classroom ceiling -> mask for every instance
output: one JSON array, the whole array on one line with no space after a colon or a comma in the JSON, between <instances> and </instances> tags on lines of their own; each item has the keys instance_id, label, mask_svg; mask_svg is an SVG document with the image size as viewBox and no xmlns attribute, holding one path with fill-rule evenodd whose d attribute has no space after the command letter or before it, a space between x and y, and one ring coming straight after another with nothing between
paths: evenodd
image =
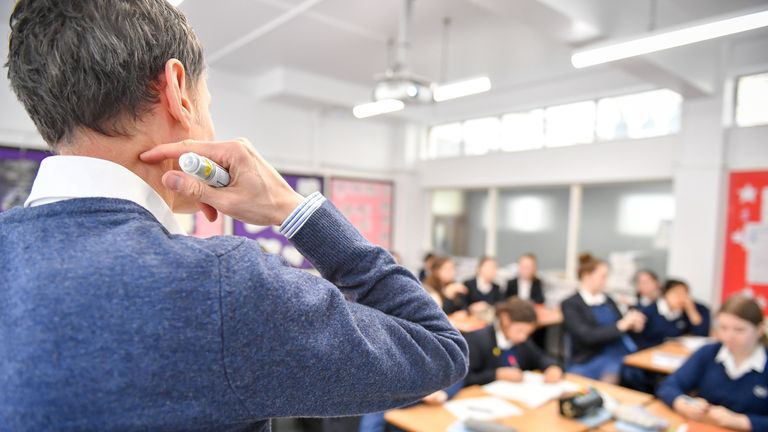
<instances>
[{"instance_id":1,"label":"classroom ceiling","mask_svg":"<svg viewBox=\"0 0 768 432\"><path fill-rule=\"evenodd\" d=\"M718 78L732 69L748 70L756 64L768 69L768 30L764 29L650 55L637 59L581 70L572 68L569 57L576 48L642 34L655 27L660 29L743 10L768 7L768 0L415 0L410 61L412 71L440 82L488 74L494 87L489 93L430 106L409 107L395 117L431 123L490 113L514 105L533 106L605 91L609 87L669 87L693 98L718 91ZM375 75L386 70L391 58L388 42L397 36L403 0L185 0L180 6L202 40L211 70L248 81L247 90L257 97L313 106L347 108L370 99ZM447 33L442 21L447 17L452 21ZM9 11L14 0L4 0Z\"/></svg>"}]
</instances>

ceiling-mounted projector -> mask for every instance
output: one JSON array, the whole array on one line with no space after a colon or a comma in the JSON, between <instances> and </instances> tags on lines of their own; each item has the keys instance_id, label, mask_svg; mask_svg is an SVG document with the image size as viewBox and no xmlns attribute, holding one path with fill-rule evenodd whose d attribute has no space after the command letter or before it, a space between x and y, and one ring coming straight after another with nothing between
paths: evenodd
<instances>
[{"instance_id":1,"label":"ceiling-mounted projector","mask_svg":"<svg viewBox=\"0 0 768 432\"><path fill-rule=\"evenodd\" d=\"M414 0L403 0L403 14L400 25L395 62L387 71L374 77L376 82L373 92L373 101L355 106L352 113L358 118L363 118L401 110L408 104L429 104L485 92L491 89L491 83L489 77L482 77L458 81L450 84L439 85L426 78L411 73L407 61L411 43L408 40L408 32L410 25Z\"/></svg>"}]
</instances>

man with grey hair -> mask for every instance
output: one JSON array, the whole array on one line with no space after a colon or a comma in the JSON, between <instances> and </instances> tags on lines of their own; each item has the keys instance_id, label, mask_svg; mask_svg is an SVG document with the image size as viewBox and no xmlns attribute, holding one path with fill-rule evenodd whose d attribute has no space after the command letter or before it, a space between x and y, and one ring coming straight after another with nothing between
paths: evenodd
<instances>
[{"instance_id":1,"label":"man with grey hair","mask_svg":"<svg viewBox=\"0 0 768 432\"><path fill-rule=\"evenodd\" d=\"M202 48L183 15L164 0L19 0L12 13L8 73L14 91L56 156L44 160L25 206L0 214L0 430L27 431L60 430L213 430L268 430L271 417L355 415L405 405L461 379L467 371L467 345L410 272L395 264L388 252L367 242L322 195L298 196L246 140L214 141ZM324 276L319 278L287 266L279 258L262 253L255 241L227 236L203 239L184 236L171 211L192 212L199 208L212 220L222 213L255 225L276 225ZM187 150L205 155L231 172L229 187L213 189L179 171L177 160Z\"/></svg>"}]
</instances>

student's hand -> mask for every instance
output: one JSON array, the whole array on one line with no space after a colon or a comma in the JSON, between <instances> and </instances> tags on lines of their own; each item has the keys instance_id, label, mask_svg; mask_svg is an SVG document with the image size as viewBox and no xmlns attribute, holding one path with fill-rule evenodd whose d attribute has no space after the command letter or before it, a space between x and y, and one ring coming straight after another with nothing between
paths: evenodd
<instances>
[{"instance_id":1,"label":"student's hand","mask_svg":"<svg viewBox=\"0 0 768 432\"><path fill-rule=\"evenodd\" d=\"M195 152L210 159L229 171L231 179L229 187L215 188L206 185L188 174L174 170L166 172L162 178L163 186L179 194L196 200L201 208L209 219L216 217L218 211L250 224L265 226L282 224L303 199L301 195L295 192L269 163L258 154L246 139L239 139L230 141L210 142L187 140L177 143L159 145L140 155L141 160L150 164L157 164L169 160L177 161L180 156L187 152Z\"/></svg>"},{"instance_id":2,"label":"student's hand","mask_svg":"<svg viewBox=\"0 0 768 432\"><path fill-rule=\"evenodd\" d=\"M483 301L473 303L469 306L469 310L471 314L477 314L481 313L489 308L490 306L487 302Z\"/></svg>"},{"instance_id":3,"label":"student's hand","mask_svg":"<svg viewBox=\"0 0 768 432\"><path fill-rule=\"evenodd\" d=\"M751 424L748 417L746 415L735 413L722 406L711 406L706 415L707 422L726 428L746 431L751 430Z\"/></svg>"},{"instance_id":4,"label":"student's hand","mask_svg":"<svg viewBox=\"0 0 768 432\"><path fill-rule=\"evenodd\" d=\"M563 370L558 366L554 365L547 368L544 372L544 383L555 383L560 381L563 377Z\"/></svg>"},{"instance_id":5,"label":"student's hand","mask_svg":"<svg viewBox=\"0 0 768 432\"><path fill-rule=\"evenodd\" d=\"M453 300L461 294L467 294L468 290L466 286L460 283L455 282L448 285L444 288L444 294L448 299Z\"/></svg>"},{"instance_id":6,"label":"student's hand","mask_svg":"<svg viewBox=\"0 0 768 432\"><path fill-rule=\"evenodd\" d=\"M445 391L441 390L427 396L422 399L422 402L429 405L438 405L443 403L448 400L448 395Z\"/></svg>"},{"instance_id":7,"label":"student's hand","mask_svg":"<svg viewBox=\"0 0 768 432\"><path fill-rule=\"evenodd\" d=\"M634 325L634 319L632 315L628 314L615 323L617 328L620 332L624 333L628 332Z\"/></svg>"},{"instance_id":8,"label":"student's hand","mask_svg":"<svg viewBox=\"0 0 768 432\"><path fill-rule=\"evenodd\" d=\"M686 299L684 306L685 313L692 325L697 326L701 324L703 320L703 318L699 312L693 299L689 295Z\"/></svg>"},{"instance_id":9,"label":"student's hand","mask_svg":"<svg viewBox=\"0 0 768 432\"><path fill-rule=\"evenodd\" d=\"M647 319L647 317L642 313L638 311L631 311L634 312L634 322L631 330L635 332L642 332L646 323Z\"/></svg>"},{"instance_id":10,"label":"student's hand","mask_svg":"<svg viewBox=\"0 0 768 432\"><path fill-rule=\"evenodd\" d=\"M521 382L523 379L523 374L522 370L518 368L507 367L504 367L496 369L496 380L514 382Z\"/></svg>"},{"instance_id":11,"label":"student's hand","mask_svg":"<svg viewBox=\"0 0 768 432\"><path fill-rule=\"evenodd\" d=\"M685 417L697 421L701 421L705 419L710 407L709 403L705 400L701 398L690 398L686 396L679 396L674 400L673 405L674 410Z\"/></svg>"}]
</instances>

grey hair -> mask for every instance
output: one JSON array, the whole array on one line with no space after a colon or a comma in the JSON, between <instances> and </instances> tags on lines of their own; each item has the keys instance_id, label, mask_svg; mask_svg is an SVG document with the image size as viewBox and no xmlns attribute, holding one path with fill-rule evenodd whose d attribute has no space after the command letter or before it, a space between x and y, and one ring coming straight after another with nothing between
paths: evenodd
<instances>
[{"instance_id":1,"label":"grey hair","mask_svg":"<svg viewBox=\"0 0 768 432\"><path fill-rule=\"evenodd\" d=\"M75 130L86 128L111 137L131 135L133 123L143 115L159 100L158 79L168 60L176 58L185 66L188 88L194 88L205 69L202 47L184 15L165 0L18 0L10 18L11 29L7 67L12 88L46 142L55 150L71 141Z\"/></svg>"}]
</instances>

